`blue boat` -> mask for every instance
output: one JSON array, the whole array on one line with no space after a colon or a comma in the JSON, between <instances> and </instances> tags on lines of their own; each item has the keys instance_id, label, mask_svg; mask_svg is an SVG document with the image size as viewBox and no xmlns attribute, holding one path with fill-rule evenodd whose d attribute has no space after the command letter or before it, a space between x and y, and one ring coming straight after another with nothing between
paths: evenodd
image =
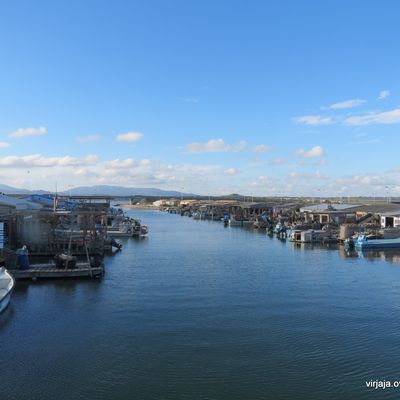
<instances>
[{"instance_id":1,"label":"blue boat","mask_svg":"<svg viewBox=\"0 0 400 400\"><path fill-rule=\"evenodd\" d=\"M358 250L363 250L384 249L400 249L400 238L390 239L379 239L369 240L364 236L366 235L360 235L360 236L356 242L355 240L355 248Z\"/></svg>"}]
</instances>

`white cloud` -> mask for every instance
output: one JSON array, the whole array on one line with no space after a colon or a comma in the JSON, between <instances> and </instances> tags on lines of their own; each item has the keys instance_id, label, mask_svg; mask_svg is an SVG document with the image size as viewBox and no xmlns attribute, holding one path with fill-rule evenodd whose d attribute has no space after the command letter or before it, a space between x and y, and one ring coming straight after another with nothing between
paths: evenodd
<instances>
[{"instance_id":1,"label":"white cloud","mask_svg":"<svg viewBox=\"0 0 400 400\"><path fill-rule=\"evenodd\" d=\"M376 98L379 100L384 99L390 96L390 91L388 90L382 90L381 92L380 90L379 96Z\"/></svg>"},{"instance_id":2,"label":"white cloud","mask_svg":"<svg viewBox=\"0 0 400 400\"><path fill-rule=\"evenodd\" d=\"M386 186L390 186L389 195L400 195L400 167L386 172L332 178L322 174L319 164L323 159L313 158L303 158L308 169L299 168L285 176L286 172L271 169L271 176L262 175L252 181L248 174L255 170L239 171L232 167L227 168L220 165L164 164L155 161L145 160L124 159L100 160L98 156L75 157L68 155L57 157L48 157L38 154L33 154L26 156L14 156L0 157L0 172L3 183L25 188L54 190L54 182L58 182L59 191L68 190L69 185L80 186L87 186L99 184L118 185L128 187L157 187L167 189L180 190L184 187L184 191L202 194L243 193L265 196L275 194L308 196L318 194L320 189L325 195L361 195L386 194ZM236 173L240 173L241 179L234 178Z\"/></svg>"},{"instance_id":3,"label":"white cloud","mask_svg":"<svg viewBox=\"0 0 400 400\"><path fill-rule=\"evenodd\" d=\"M298 179L327 179L329 178L324 175L323 175L318 171L314 172L316 173L306 173L294 172L290 172L289 175L291 178Z\"/></svg>"},{"instance_id":4,"label":"white cloud","mask_svg":"<svg viewBox=\"0 0 400 400\"><path fill-rule=\"evenodd\" d=\"M255 187L264 186L272 184L273 180L271 177L264 175L260 176L256 179L257 180L250 184L251 187Z\"/></svg>"},{"instance_id":5,"label":"white cloud","mask_svg":"<svg viewBox=\"0 0 400 400\"><path fill-rule=\"evenodd\" d=\"M357 126L369 125L378 124L395 124L400 123L400 107L392 110L383 112L373 112L365 115L359 116L352 116L345 119L344 122L346 125Z\"/></svg>"},{"instance_id":6,"label":"white cloud","mask_svg":"<svg viewBox=\"0 0 400 400\"><path fill-rule=\"evenodd\" d=\"M331 117L327 116L311 115L306 115L308 116L303 116L295 118L295 120L297 124L306 125L310 125L314 126L319 125L328 125L333 123L333 121Z\"/></svg>"},{"instance_id":7,"label":"white cloud","mask_svg":"<svg viewBox=\"0 0 400 400\"><path fill-rule=\"evenodd\" d=\"M187 144L185 148L186 152L193 153L221 152L237 152L241 150L246 146L246 142L242 141L236 144L229 144L225 143L223 139L212 139L205 143L198 143L198 142Z\"/></svg>"},{"instance_id":8,"label":"white cloud","mask_svg":"<svg viewBox=\"0 0 400 400\"><path fill-rule=\"evenodd\" d=\"M311 158L315 157L319 157L323 156L325 152L321 146L314 146L313 148L307 151L303 149L301 149L297 150L296 154L301 157Z\"/></svg>"},{"instance_id":9,"label":"white cloud","mask_svg":"<svg viewBox=\"0 0 400 400\"><path fill-rule=\"evenodd\" d=\"M251 149L252 152L257 153L263 153L272 151L272 149L271 147L264 144L260 144L255 146Z\"/></svg>"},{"instance_id":10,"label":"white cloud","mask_svg":"<svg viewBox=\"0 0 400 400\"><path fill-rule=\"evenodd\" d=\"M0 148L5 148L10 147L11 144L8 142L0 142Z\"/></svg>"},{"instance_id":11,"label":"white cloud","mask_svg":"<svg viewBox=\"0 0 400 400\"><path fill-rule=\"evenodd\" d=\"M100 157L98 155L92 154L94 155L89 155L83 158L85 164L94 164L99 161L100 161Z\"/></svg>"},{"instance_id":12,"label":"white cloud","mask_svg":"<svg viewBox=\"0 0 400 400\"><path fill-rule=\"evenodd\" d=\"M143 133L139 132L129 132L125 133L117 135L116 140L119 142L135 142L140 140L144 137Z\"/></svg>"},{"instance_id":13,"label":"white cloud","mask_svg":"<svg viewBox=\"0 0 400 400\"><path fill-rule=\"evenodd\" d=\"M77 166L94 164L98 162L99 158L97 155L89 155L83 158L77 158L69 156L57 157L46 157L39 154L31 154L33 155L21 156L10 156L0 157L0 167L19 167L23 168L42 167L57 167L55 166L66 167Z\"/></svg>"},{"instance_id":14,"label":"white cloud","mask_svg":"<svg viewBox=\"0 0 400 400\"><path fill-rule=\"evenodd\" d=\"M127 169L135 167L137 165L137 161L134 160L130 158L126 158L128 159L115 159L111 161L105 163L106 168L121 169Z\"/></svg>"},{"instance_id":15,"label":"white cloud","mask_svg":"<svg viewBox=\"0 0 400 400\"><path fill-rule=\"evenodd\" d=\"M224 171L225 175L232 176L234 176L238 174L240 172L237 169L233 168L229 168Z\"/></svg>"},{"instance_id":16,"label":"white cloud","mask_svg":"<svg viewBox=\"0 0 400 400\"><path fill-rule=\"evenodd\" d=\"M271 182L271 178L268 176L262 175L264 176L259 176L258 178L258 182L263 183L261 184L265 184Z\"/></svg>"},{"instance_id":17,"label":"white cloud","mask_svg":"<svg viewBox=\"0 0 400 400\"><path fill-rule=\"evenodd\" d=\"M126 158L128 159L116 159L106 162L105 165L106 168L117 169L129 169L137 167L143 167L147 166L151 164L151 161L146 159L142 160L135 160L131 158Z\"/></svg>"},{"instance_id":18,"label":"white cloud","mask_svg":"<svg viewBox=\"0 0 400 400\"><path fill-rule=\"evenodd\" d=\"M336 103L329 106L328 105L328 109L344 109L356 107L366 102L366 100L358 99L351 99L349 100L348 100Z\"/></svg>"},{"instance_id":19,"label":"white cloud","mask_svg":"<svg viewBox=\"0 0 400 400\"><path fill-rule=\"evenodd\" d=\"M39 127L37 128L31 127L29 128L20 128L12 132L7 135L11 138L19 138L31 136L40 136L44 135L47 131L45 127Z\"/></svg>"},{"instance_id":20,"label":"white cloud","mask_svg":"<svg viewBox=\"0 0 400 400\"><path fill-rule=\"evenodd\" d=\"M80 143L86 143L98 141L100 139L100 135L88 135L86 136L81 136L76 138L76 141Z\"/></svg>"}]
</instances>

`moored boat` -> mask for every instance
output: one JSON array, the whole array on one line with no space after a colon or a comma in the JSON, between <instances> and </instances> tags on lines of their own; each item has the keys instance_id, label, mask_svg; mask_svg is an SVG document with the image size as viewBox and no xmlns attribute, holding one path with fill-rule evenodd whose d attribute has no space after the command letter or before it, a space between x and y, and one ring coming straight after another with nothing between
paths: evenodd
<instances>
[{"instance_id":1,"label":"moored boat","mask_svg":"<svg viewBox=\"0 0 400 400\"><path fill-rule=\"evenodd\" d=\"M229 226L243 226L243 222L242 220L238 220L231 217L229 220Z\"/></svg>"},{"instance_id":2,"label":"moored boat","mask_svg":"<svg viewBox=\"0 0 400 400\"><path fill-rule=\"evenodd\" d=\"M15 284L15 282L13 278L4 267L0 267L0 313L8 306L11 296L11 294Z\"/></svg>"},{"instance_id":3,"label":"moored boat","mask_svg":"<svg viewBox=\"0 0 400 400\"><path fill-rule=\"evenodd\" d=\"M144 238L148 234L149 230L147 226L145 225L141 225L140 223L134 227L132 236L138 238Z\"/></svg>"},{"instance_id":4,"label":"moored boat","mask_svg":"<svg viewBox=\"0 0 400 400\"><path fill-rule=\"evenodd\" d=\"M116 238L129 237L133 237L133 232L131 228L130 227L122 226L118 229L108 229L107 232L107 236L110 238Z\"/></svg>"},{"instance_id":5,"label":"moored boat","mask_svg":"<svg viewBox=\"0 0 400 400\"><path fill-rule=\"evenodd\" d=\"M370 240L365 237L365 235L360 235L358 239L358 240L355 241L355 248L358 250L381 249L400 249L400 238L390 239L374 239Z\"/></svg>"}]
</instances>

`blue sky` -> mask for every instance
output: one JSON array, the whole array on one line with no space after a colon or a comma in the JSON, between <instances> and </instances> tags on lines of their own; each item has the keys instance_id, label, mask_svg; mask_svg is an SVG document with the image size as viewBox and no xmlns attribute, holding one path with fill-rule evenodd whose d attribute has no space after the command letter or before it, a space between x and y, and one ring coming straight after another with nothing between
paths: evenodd
<instances>
[{"instance_id":1,"label":"blue sky","mask_svg":"<svg viewBox=\"0 0 400 400\"><path fill-rule=\"evenodd\" d=\"M334 1L124 1L17 1L0 3L0 182L14 186L53 190L56 182L61 191L72 186L103 184L176 189L205 194L223 194L238 192L249 195L369 195L400 194L400 164L398 156L400 125L400 57L398 53L400 4L396 1Z\"/></svg>"}]
</instances>

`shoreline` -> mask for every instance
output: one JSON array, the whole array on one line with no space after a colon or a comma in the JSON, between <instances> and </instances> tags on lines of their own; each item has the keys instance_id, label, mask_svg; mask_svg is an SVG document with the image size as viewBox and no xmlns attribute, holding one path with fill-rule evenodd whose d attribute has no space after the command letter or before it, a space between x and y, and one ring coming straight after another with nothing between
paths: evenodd
<instances>
[{"instance_id":1,"label":"shoreline","mask_svg":"<svg viewBox=\"0 0 400 400\"><path fill-rule=\"evenodd\" d=\"M159 209L159 207L157 207L150 205L143 204L139 205L124 204L120 204L116 207L132 209L141 209L150 210L154 210L158 211Z\"/></svg>"}]
</instances>

